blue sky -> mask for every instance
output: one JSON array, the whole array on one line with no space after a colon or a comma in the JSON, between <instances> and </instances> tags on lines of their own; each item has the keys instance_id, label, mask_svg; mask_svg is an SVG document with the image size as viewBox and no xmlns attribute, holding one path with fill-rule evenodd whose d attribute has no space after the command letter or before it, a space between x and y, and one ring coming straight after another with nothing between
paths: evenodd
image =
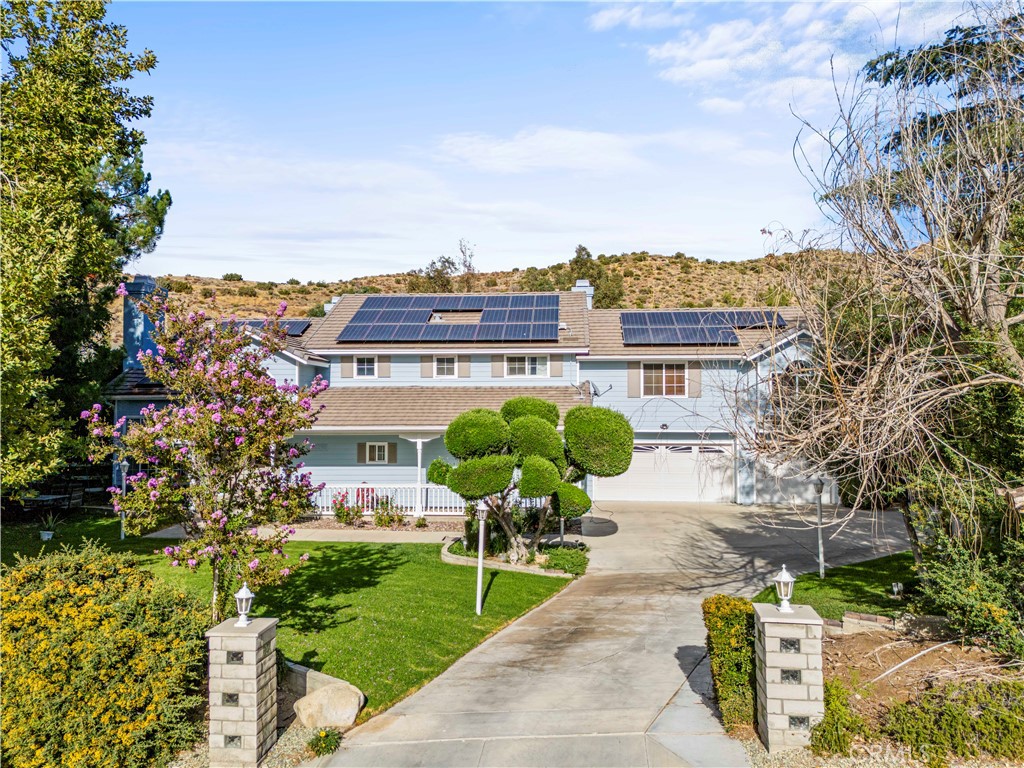
<instances>
[{"instance_id":1,"label":"blue sky","mask_svg":"<svg viewBox=\"0 0 1024 768\"><path fill-rule=\"evenodd\" d=\"M147 135L146 162L155 186L171 190L174 201L160 245L133 266L139 272L216 276L232 270L251 280L338 279L418 268L441 254L456 255L460 237L473 244L480 270L541 266L569 258L578 242L596 254L638 250L729 260L759 257L768 248L762 228L819 229L825 226L791 154L802 116L817 126L831 123L833 66L842 83L875 52L935 38L963 11L960 2L711 3L210 3L114 2L108 16L127 27L133 49L152 48L160 65L133 87L155 98L154 116L142 125Z\"/></svg>"}]
</instances>

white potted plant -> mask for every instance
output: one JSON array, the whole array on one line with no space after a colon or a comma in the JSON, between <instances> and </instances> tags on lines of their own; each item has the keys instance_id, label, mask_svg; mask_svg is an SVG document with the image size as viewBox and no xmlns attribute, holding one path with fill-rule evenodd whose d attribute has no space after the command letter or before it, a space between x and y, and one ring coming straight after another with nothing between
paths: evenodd
<instances>
[{"instance_id":1,"label":"white potted plant","mask_svg":"<svg viewBox=\"0 0 1024 768\"><path fill-rule=\"evenodd\" d=\"M40 537L42 541L50 541L53 537L56 529L59 524L61 519L56 512L51 511L42 515L41 519L42 523L42 528L40 532Z\"/></svg>"}]
</instances>

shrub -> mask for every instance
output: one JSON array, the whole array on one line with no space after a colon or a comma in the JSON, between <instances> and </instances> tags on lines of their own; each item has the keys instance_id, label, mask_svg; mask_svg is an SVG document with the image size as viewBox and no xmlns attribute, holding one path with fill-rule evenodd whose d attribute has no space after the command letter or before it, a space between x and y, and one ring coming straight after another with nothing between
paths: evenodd
<instances>
[{"instance_id":1,"label":"shrub","mask_svg":"<svg viewBox=\"0 0 1024 768\"><path fill-rule=\"evenodd\" d=\"M976 757L986 754L996 758L1019 759L1024 753L1024 680L1003 680L992 682L954 683L932 689L913 701L897 704L889 712L882 730L886 735L909 746L915 757L928 759L930 765L944 765L949 754L962 758Z\"/></svg>"},{"instance_id":2,"label":"shrub","mask_svg":"<svg viewBox=\"0 0 1024 768\"><path fill-rule=\"evenodd\" d=\"M307 745L312 752L317 756L324 756L332 753L336 751L340 745L342 736L340 732L333 728L325 728L319 730L309 741Z\"/></svg>"},{"instance_id":3,"label":"shrub","mask_svg":"<svg viewBox=\"0 0 1024 768\"><path fill-rule=\"evenodd\" d=\"M840 680L825 680L824 685L824 718L812 728L810 746L813 753L822 756L836 754L849 757L854 736L868 736L868 729L863 719L849 707L849 692Z\"/></svg>"},{"instance_id":4,"label":"shrub","mask_svg":"<svg viewBox=\"0 0 1024 768\"><path fill-rule=\"evenodd\" d=\"M15 567L4 570L0 638L5 681L0 694L4 716L3 762L12 766L147 766L165 763L176 751L189 747L203 735L202 709L206 643L204 637L206 608L190 595L183 594L139 568L133 555L111 553L90 542L77 551L66 548L36 559L20 559Z\"/></svg>"},{"instance_id":5,"label":"shrub","mask_svg":"<svg viewBox=\"0 0 1024 768\"><path fill-rule=\"evenodd\" d=\"M545 497L553 493L560 484L560 473L553 463L547 459L540 456L532 455L523 459L519 489L521 496L528 498L534 498Z\"/></svg>"},{"instance_id":6,"label":"shrub","mask_svg":"<svg viewBox=\"0 0 1024 768\"><path fill-rule=\"evenodd\" d=\"M510 424L518 418L526 416L533 416L538 417L550 423L552 427L557 427L559 420L558 406L553 402L533 397L524 396L510 399L503 404L500 411L501 417Z\"/></svg>"},{"instance_id":7,"label":"shrub","mask_svg":"<svg viewBox=\"0 0 1024 768\"><path fill-rule=\"evenodd\" d=\"M415 527L420 529L428 527L428 523L426 517L421 516L416 518L414 525Z\"/></svg>"},{"instance_id":8,"label":"shrub","mask_svg":"<svg viewBox=\"0 0 1024 768\"><path fill-rule=\"evenodd\" d=\"M214 297L216 293L214 289L207 287L201 288L201 294L202 298L208 299Z\"/></svg>"},{"instance_id":9,"label":"shrub","mask_svg":"<svg viewBox=\"0 0 1024 768\"><path fill-rule=\"evenodd\" d=\"M545 553L548 557L547 561L542 567L546 569L556 569L577 576L582 575L586 572L589 562L589 557L583 549L565 548L560 547L546 550Z\"/></svg>"},{"instance_id":10,"label":"shrub","mask_svg":"<svg viewBox=\"0 0 1024 768\"><path fill-rule=\"evenodd\" d=\"M468 501L477 500L504 490L511 484L515 465L515 457L506 455L495 455L468 459L462 462L448 473L448 487Z\"/></svg>"},{"instance_id":11,"label":"shrub","mask_svg":"<svg viewBox=\"0 0 1024 768\"><path fill-rule=\"evenodd\" d=\"M347 492L335 493L332 499L332 508L338 522L345 524L353 524L361 518L363 511L362 507L356 504L349 504L349 497Z\"/></svg>"},{"instance_id":12,"label":"shrub","mask_svg":"<svg viewBox=\"0 0 1024 768\"><path fill-rule=\"evenodd\" d=\"M287 284L290 285L296 286L301 284L299 280L295 278L290 278L287 280Z\"/></svg>"},{"instance_id":13,"label":"shrub","mask_svg":"<svg viewBox=\"0 0 1024 768\"><path fill-rule=\"evenodd\" d=\"M452 455L460 459L465 459L484 456L501 451L508 445L510 434L508 425L496 411L480 408L464 412L451 421L445 433L445 446Z\"/></svg>"},{"instance_id":14,"label":"shrub","mask_svg":"<svg viewBox=\"0 0 1024 768\"><path fill-rule=\"evenodd\" d=\"M255 287L259 290L266 291L270 292L276 290L278 284L271 282L264 282L260 281L262 282L257 282Z\"/></svg>"},{"instance_id":15,"label":"shrub","mask_svg":"<svg viewBox=\"0 0 1024 768\"><path fill-rule=\"evenodd\" d=\"M560 469L564 469L565 461L564 445L561 437L555 428L548 422L536 416L522 416L513 420L509 426L510 434L510 446L513 452L522 457L539 456L561 465Z\"/></svg>"},{"instance_id":16,"label":"shrub","mask_svg":"<svg viewBox=\"0 0 1024 768\"><path fill-rule=\"evenodd\" d=\"M1024 582L1024 541L1007 539L1001 553L991 553L978 557L959 542L938 534L936 552L925 561L925 576L920 585L922 598L936 610L949 617L950 626L964 637L986 640L1002 654L1024 660L1024 604L1021 598L1020 584Z\"/></svg>"},{"instance_id":17,"label":"shrub","mask_svg":"<svg viewBox=\"0 0 1024 768\"><path fill-rule=\"evenodd\" d=\"M448 474L453 467L441 458L437 458L432 461L427 470L427 482L439 485L446 485Z\"/></svg>"},{"instance_id":18,"label":"shrub","mask_svg":"<svg viewBox=\"0 0 1024 768\"><path fill-rule=\"evenodd\" d=\"M723 595L715 595L704 600L702 604L704 622L708 632L707 643L713 685L725 728L730 731L739 726L754 725L754 615L752 603L747 599Z\"/></svg>"},{"instance_id":19,"label":"shrub","mask_svg":"<svg viewBox=\"0 0 1024 768\"><path fill-rule=\"evenodd\" d=\"M552 507L556 515L568 519L578 518L589 511L592 506L592 502L586 492L571 483L563 482L558 485L552 500Z\"/></svg>"},{"instance_id":20,"label":"shrub","mask_svg":"<svg viewBox=\"0 0 1024 768\"><path fill-rule=\"evenodd\" d=\"M236 292L238 296L247 297L255 297L259 294L255 287L251 286L244 286L238 288Z\"/></svg>"},{"instance_id":21,"label":"shrub","mask_svg":"<svg viewBox=\"0 0 1024 768\"><path fill-rule=\"evenodd\" d=\"M306 317L322 317L326 316L326 310L322 304L318 304L309 308L306 313Z\"/></svg>"},{"instance_id":22,"label":"shrub","mask_svg":"<svg viewBox=\"0 0 1024 768\"><path fill-rule=\"evenodd\" d=\"M177 280L169 278L158 278L156 282L162 288L170 292L182 294L182 293L189 294L193 292L193 286L187 280Z\"/></svg>"},{"instance_id":23,"label":"shrub","mask_svg":"<svg viewBox=\"0 0 1024 768\"><path fill-rule=\"evenodd\" d=\"M604 477L619 475L628 469L632 458L634 432L624 415L607 408L580 405L570 409L565 415L565 427L566 445L574 463L589 474Z\"/></svg>"},{"instance_id":24,"label":"shrub","mask_svg":"<svg viewBox=\"0 0 1024 768\"><path fill-rule=\"evenodd\" d=\"M397 525L401 525L404 521L404 512L402 508L398 506L390 496L384 496L377 499L373 509L373 517L375 526L380 527L392 527Z\"/></svg>"},{"instance_id":25,"label":"shrub","mask_svg":"<svg viewBox=\"0 0 1024 768\"><path fill-rule=\"evenodd\" d=\"M485 280L485 287L497 287L498 283L497 279L493 277L490 277Z\"/></svg>"},{"instance_id":26,"label":"shrub","mask_svg":"<svg viewBox=\"0 0 1024 768\"><path fill-rule=\"evenodd\" d=\"M240 273L227 273L222 276L222 280L226 281L230 281L237 282L243 279Z\"/></svg>"}]
</instances>

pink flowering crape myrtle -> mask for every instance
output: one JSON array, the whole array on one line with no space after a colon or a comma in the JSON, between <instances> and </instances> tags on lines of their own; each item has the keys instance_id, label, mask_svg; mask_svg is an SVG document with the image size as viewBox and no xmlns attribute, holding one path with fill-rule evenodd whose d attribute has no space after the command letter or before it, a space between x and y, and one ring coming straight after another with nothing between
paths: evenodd
<instances>
[{"instance_id":1,"label":"pink flowering crape myrtle","mask_svg":"<svg viewBox=\"0 0 1024 768\"><path fill-rule=\"evenodd\" d=\"M253 589L281 582L308 558L290 559L283 546L294 531L288 524L314 509L314 497L322 487L313 485L301 459L313 445L293 436L313 425L322 406L315 405L316 396L328 386L319 376L307 387L275 381L262 366L283 347L285 335L277 320L284 312L283 304L254 339L248 330L223 317L213 322L201 312L188 312L160 297L151 297L141 307L154 323L154 350L138 355L145 374L168 390L170 405L160 408L150 405L141 409L141 422L108 422L98 404L80 415L89 423L93 461L125 456L143 469L129 476L126 495L112 487L115 511L124 510L127 532L137 534L176 524L183 526L188 538L162 551L172 565L196 570L209 565L213 579L212 621L222 621L229 599L245 579Z\"/></svg>"}]
</instances>

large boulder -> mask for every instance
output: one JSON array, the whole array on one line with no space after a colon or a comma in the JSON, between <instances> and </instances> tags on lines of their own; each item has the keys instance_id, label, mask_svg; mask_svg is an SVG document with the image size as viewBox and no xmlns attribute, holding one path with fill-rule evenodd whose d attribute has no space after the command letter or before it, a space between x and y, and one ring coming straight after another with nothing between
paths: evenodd
<instances>
[{"instance_id":1,"label":"large boulder","mask_svg":"<svg viewBox=\"0 0 1024 768\"><path fill-rule=\"evenodd\" d=\"M297 718L304 727L311 728L333 727L343 729L351 727L367 699L359 689L344 681L340 681L315 690L294 703L294 710Z\"/></svg>"}]
</instances>

